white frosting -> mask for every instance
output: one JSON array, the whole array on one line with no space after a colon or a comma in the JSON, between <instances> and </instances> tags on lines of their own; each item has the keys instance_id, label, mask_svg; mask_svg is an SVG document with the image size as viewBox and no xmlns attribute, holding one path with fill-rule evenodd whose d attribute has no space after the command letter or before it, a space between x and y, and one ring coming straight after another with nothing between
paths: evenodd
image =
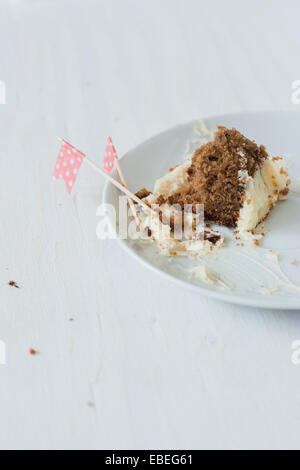
<instances>
[{"instance_id":1,"label":"white frosting","mask_svg":"<svg viewBox=\"0 0 300 470\"><path fill-rule=\"evenodd\" d=\"M203 265L199 265L187 271L191 273L192 277L198 280L202 281L206 283L215 285L217 282L217 278Z\"/></svg>"},{"instance_id":2,"label":"white frosting","mask_svg":"<svg viewBox=\"0 0 300 470\"><path fill-rule=\"evenodd\" d=\"M160 195L167 197L174 193L183 189L188 183L188 175L187 170L191 164L191 160L189 157L183 164L179 165L162 177L155 182L154 191L155 194Z\"/></svg>"},{"instance_id":3,"label":"white frosting","mask_svg":"<svg viewBox=\"0 0 300 470\"><path fill-rule=\"evenodd\" d=\"M268 214L277 201L286 198L282 195L282 191L288 186L288 176L285 170L287 165L283 159L277 160L267 159L261 169L256 172L253 178L248 175L246 180L245 172L241 172L241 180L245 181L246 187L245 201L240 213L237 228L243 241L253 241L253 236L251 232ZM254 240L259 238L259 236L254 236Z\"/></svg>"},{"instance_id":4,"label":"white frosting","mask_svg":"<svg viewBox=\"0 0 300 470\"><path fill-rule=\"evenodd\" d=\"M227 284L229 283L223 281L220 276L219 273L213 273L203 264L194 267L186 270L192 277L193 278L204 283L214 285L219 287L223 289L230 290L233 288Z\"/></svg>"},{"instance_id":5,"label":"white frosting","mask_svg":"<svg viewBox=\"0 0 300 470\"><path fill-rule=\"evenodd\" d=\"M262 285L257 289L257 293L258 292L265 295L272 295L272 294L280 292L280 288L278 286L270 288L266 287Z\"/></svg>"},{"instance_id":6,"label":"white frosting","mask_svg":"<svg viewBox=\"0 0 300 470\"><path fill-rule=\"evenodd\" d=\"M240 182L240 186L245 187L250 179L250 177L247 170L239 170L238 173L238 178Z\"/></svg>"}]
</instances>

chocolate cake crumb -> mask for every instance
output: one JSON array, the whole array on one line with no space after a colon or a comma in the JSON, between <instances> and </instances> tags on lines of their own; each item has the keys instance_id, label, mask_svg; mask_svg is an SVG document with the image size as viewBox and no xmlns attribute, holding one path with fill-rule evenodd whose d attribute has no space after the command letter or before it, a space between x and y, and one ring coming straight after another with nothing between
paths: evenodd
<instances>
[{"instance_id":1,"label":"chocolate cake crumb","mask_svg":"<svg viewBox=\"0 0 300 470\"><path fill-rule=\"evenodd\" d=\"M18 289L20 288L18 284L14 281L9 281L8 284L9 286L14 287Z\"/></svg>"},{"instance_id":2,"label":"chocolate cake crumb","mask_svg":"<svg viewBox=\"0 0 300 470\"><path fill-rule=\"evenodd\" d=\"M145 188L142 188L142 189L138 191L135 195L136 197L140 199L145 199L143 198L150 196L148 195L153 194Z\"/></svg>"},{"instance_id":3,"label":"chocolate cake crumb","mask_svg":"<svg viewBox=\"0 0 300 470\"><path fill-rule=\"evenodd\" d=\"M217 234L211 232L205 231L204 232L204 240L206 240L215 245L221 238L221 236Z\"/></svg>"},{"instance_id":4,"label":"chocolate cake crumb","mask_svg":"<svg viewBox=\"0 0 300 470\"><path fill-rule=\"evenodd\" d=\"M171 172L180 165L175 165L175 166L170 168L169 171Z\"/></svg>"},{"instance_id":5,"label":"chocolate cake crumb","mask_svg":"<svg viewBox=\"0 0 300 470\"><path fill-rule=\"evenodd\" d=\"M163 195L159 195L155 201L154 204L162 205L162 204L166 203L166 200L164 196Z\"/></svg>"},{"instance_id":6,"label":"chocolate cake crumb","mask_svg":"<svg viewBox=\"0 0 300 470\"><path fill-rule=\"evenodd\" d=\"M32 355L36 355L37 353L37 352L34 348L30 348L29 353Z\"/></svg>"},{"instance_id":7,"label":"chocolate cake crumb","mask_svg":"<svg viewBox=\"0 0 300 470\"><path fill-rule=\"evenodd\" d=\"M289 194L290 190L289 188L286 188L280 192L281 195L285 197L286 196Z\"/></svg>"}]
</instances>

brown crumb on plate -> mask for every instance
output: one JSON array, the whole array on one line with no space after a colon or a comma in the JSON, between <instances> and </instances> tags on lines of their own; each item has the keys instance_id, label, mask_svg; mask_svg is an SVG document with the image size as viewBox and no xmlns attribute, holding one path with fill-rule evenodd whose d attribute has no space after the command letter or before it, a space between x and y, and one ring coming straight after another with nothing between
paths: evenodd
<instances>
[{"instance_id":1,"label":"brown crumb on plate","mask_svg":"<svg viewBox=\"0 0 300 470\"><path fill-rule=\"evenodd\" d=\"M288 176L288 173L282 168L280 168L280 174L282 174L286 176Z\"/></svg>"},{"instance_id":2,"label":"brown crumb on plate","mask_svg":"<svg viewBox=\"0 0 300 470\"><path fill-rule=\"evenodd\" d=\"M29 353L32 355L36 355L38 353L37 350L33 349L35 348L30 348Z\"/></svg>"},{"instance_id":3,"label":"brown crumb on plate","mask_svg":"<svg viewBox=\"0 0 300 470\"><path fill-rule=\"evenodd\" d=\"M175 165L175 166L170 168L169 171L171 172L180 165Z\"/></svg>"},{"instance_id":4,"label":"brown crumb on plate","mask_svg":"<svg viewBox=\"0 0 300 470\"><path fill-rule=\"evenodd\" d=\"M163 195L159 195L155 201L155 204L160 205L158 206L165 204L166 202L166 200L164 196Z\"/></svg>"},{"instance_id":5,"label":"brown crumb on plate","mask_svg":"<svg viewBox=\"0 0 300 470\"><path fill-rule=\"evenodd\" d=\"M213 244L214 245L221 239L221 235L220 235L217 233L210 232L208 231L204 231L204 240L206 240Z\"/></svg>"},{"instance_id":6,"label":"brown crumb on plate","mask_svg":"<svg viewBox=\"0 0 300 470\"><path fill-rule=\"evenodd\" d=\"M288 195L289 193L289 188L286 188L279 193L284 197Z\"/></svg>"},{"instance_id":7,"label":"brown crumb on plate","mask_svg":"<svg viewBox=\"0 0 300 470\"><path fill-rule=\"evenodd\" d=\"M138 191L135 195L136 197L140 199L145 199L143 198L150 196L148 195L153 194L145 188L142 188L142 189Z\"/></svg>"}]
</instances>

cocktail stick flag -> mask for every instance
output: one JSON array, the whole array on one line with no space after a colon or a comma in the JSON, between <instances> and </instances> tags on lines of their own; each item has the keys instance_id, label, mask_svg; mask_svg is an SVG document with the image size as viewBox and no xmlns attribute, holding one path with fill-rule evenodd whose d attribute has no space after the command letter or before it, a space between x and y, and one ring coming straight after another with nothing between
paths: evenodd
<instances>
[{"instance_id":1,"label":"cocktail stick flag","mask_svg":"<svg viewBox=\"0 0 300 470\"><path fill-rule=\"evenodd\" d=\"M107 145L105 150L104 161L104 169L109 173L111 172L114 166L114 160L118 158L116 152L115 148L113 145L111 137L108 137L107 141Z\"/></svg>"},{"instance_id":2,"label":"cocktail stick flag","mask_svg":"<svg viewBox=\"0 0 300 470\"><path fill-rule=\"evenodd\" d=\"M119 176L124 187L128 190L128 186L125 179L119 160L117 156L116 150L112 142L111 136L107 140L107 145L105 150L104 161L104 167L109 174L112 170L116 160L116 166ZM131 210L136 222L137 226L140 227L140 220L137 213L135 206L132 199L128 198L129 203Z\"/></svg>"},{"instance_id":3,"label":"cocktail stick flag","mask_svg":"<svg viewBox=\"0 0 300 470\"><path fill-rule=\"evenodd\" d=\"M63 178L70 194L77 177L80 168L83 161L86 163L127 196L133 206L133 200L142 207L146 213L150 213L155 217L157 217L157 213L128 189L123 174L123 185L113 178L105 171L97 165L84 154L63 139L59 137L58 138L62 143L54 172L53 177L57 179ZM118 160L116 158L117 166L122 173ZM73 169L73 174L71 174L71 169Z\"/></svg>"},{"instance_id":4,"label":"cocktail stick flag","mask_svg":"<svg viewBox=\"0 0 300 470\"><path fill-rule=\"evenodd\" d=\"M57 160L53 175L54 178L58 179L62 178L66 185L69 195L72 190L74 185L85 155L70 144L64 140L62 140L62 143Z\"/></svg>"}]
</instances>

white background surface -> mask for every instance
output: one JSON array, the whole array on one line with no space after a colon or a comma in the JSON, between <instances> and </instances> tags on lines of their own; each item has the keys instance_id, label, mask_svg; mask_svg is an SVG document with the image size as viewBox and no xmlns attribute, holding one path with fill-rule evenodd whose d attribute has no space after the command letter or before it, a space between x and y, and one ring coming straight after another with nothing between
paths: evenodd
<instances>
[{"instance_id":1,"label":"white background surface","mask_svg":"<svg viewBox=\"0 0 300 470\"><path fill-rule=\"evenodd\" d=\"M51 176L58 150L56 135L62 135L101 163L107 134L112 135L120 155L153 134L179 123L219 113L254 110L297 109L291 102L291 83L300 77L299 54L299 1L101 0L0 0L0 78L7 84L7 105L0 105L0 202L2 223L0 233L0 337L7 346L7 366L0 366L0 448L300 448L300 367L291 363L292 341L300 338L300 312L272 311L239 307L210 300L171 284L138 264L113 241L99 242L96 237L96 209L100 201L104 180L84 166L71 198L60 182L52 183ZM6 285L11 278L21 284L18 290ZM29 355L29 347L37 348L39 355Z\"/></svg>"}]
</instances>

